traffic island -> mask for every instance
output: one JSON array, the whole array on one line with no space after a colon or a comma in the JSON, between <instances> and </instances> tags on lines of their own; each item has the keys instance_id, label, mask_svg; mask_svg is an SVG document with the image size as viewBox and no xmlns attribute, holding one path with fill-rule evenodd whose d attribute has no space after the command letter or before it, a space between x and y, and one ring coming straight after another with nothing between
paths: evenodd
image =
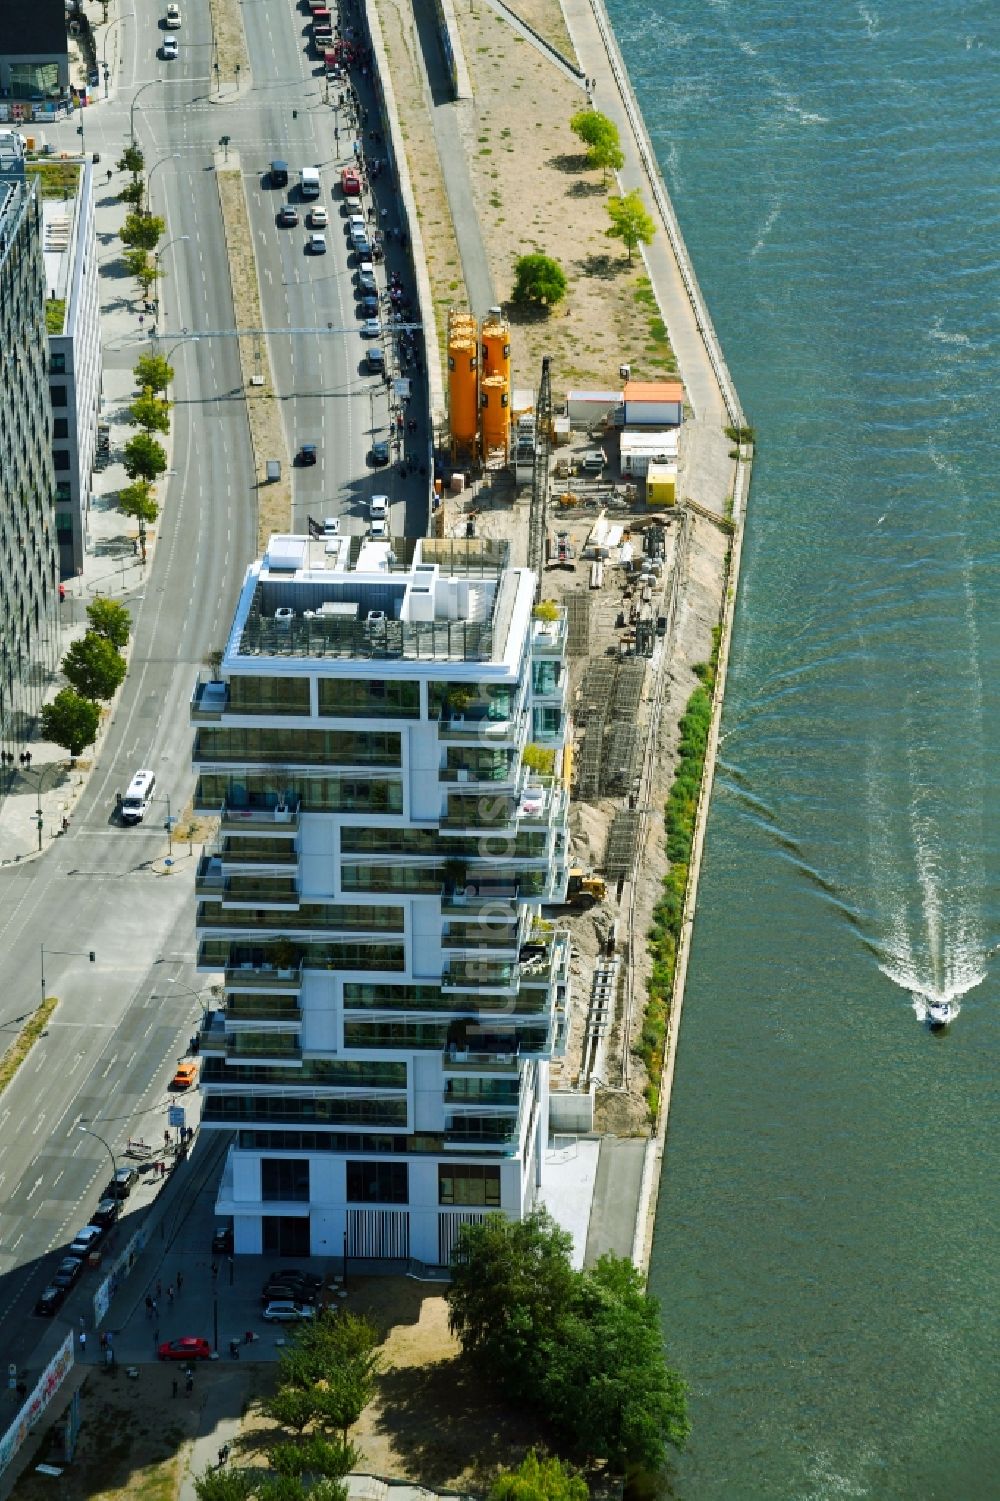
<instances>
[{"instance_id":1,"label":"traffic island","mask_svg":"<svg viewBox=\"0 0 1000 1501\"><path fill-rule=\"evenodd\" d=\"M283 426L276 399L266 342L262 334L239 333L238 342L240 366L254 460L257 495L257 551L263 553L271 534L288 532L292 524L292 501L288 454ZM250 222L238 154L228 149L215 155L216 175L226 241L236 326L240 330L261 330L264 324ZM267 480L267 462L276 460L280 467L280 478Z\"/></svg>"}]
</instances>

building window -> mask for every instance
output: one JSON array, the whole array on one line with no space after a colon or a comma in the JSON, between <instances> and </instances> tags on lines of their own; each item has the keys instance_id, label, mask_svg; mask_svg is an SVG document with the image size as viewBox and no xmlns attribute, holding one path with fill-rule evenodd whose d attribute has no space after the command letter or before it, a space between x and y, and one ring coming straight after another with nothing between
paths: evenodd
<instances>
[{"instance_id":1,"label":"building window","mask_svg":"<svg viewBox=\"0 0 1000 1501\"><path fill-rule=\"evenodd\" d=\"M441 1164L438 1169L440 1205L500 1207L500 1167L481 1164Z\"/></svg>"},{"instance_id":2,"label":"building window","mask_svg":"<svg viewBox=\"0 0 1000 1501\"><path fill-rule=\"evenodd\" d=\"M70 455L68 451L57 451L53 453L53 466L56 471L62 471L70 469Z\"/></svg>"},{"instance_id":3,"label":"building window","mask_svg":"<svg viewBox=\"0 0 1000 1501\"><path fill-rule=\"evenodd\" d=\"M238 675L234 675L229 682L229 708L231 713L290 714L309 715L311 711L310 700L310 684L308 678L272 678Z\"/></svg>"},{"instance_id":4,"label":"building window","mask_svg":"<svg viewBox=\"0 0 1000 1501\"><path fill-rule=\"evenodd\" d=\"M359 1203L381 1203L404 1204L408 1202L408 1165L404 1162L382 1162L348 1161L346 1165L347 1187L347 1201Z\"/></svg>"},{"instance_id":5,"label":"building window","mask_svg":"<svg viewBox=\"0 0 1000 1501\"><path fill-rule=\"evenodd\" d=\"M359 717L419 718L420 710L420 683L385 680L365 680L322 678L318 681L319 699L319 714L331 717Z\"/></svg>"},{"instance_id":6,"label":"building window","mask_svg":"<svg viewBox=\"0 0 1000 1501\"><path fill-rule=\"evenodd\" d=\"M261 1199L266 1202L309 1202L309 1159L265 1159L261 1160Z\"/></svg>"},{"instance_id":7,"label":"building window","mask_svg":"<svg viewBox=\"0 0 1000 1501\"><path fill-rule=\"evenodd\" d=\"M53 430L53 439L67 439L69 435L69 426L67 418L58 417L54 419Z\"/></svg>"},{"instance_id":8,"label":"building window","mask_svg":"<svg viewBox=\"0 0 1000 1501\"><path fill-rule=\"evenodd\" d=\"M64 384L50 384L50 395L51 403L54 408L59 407L65 407L67 404L67 386Z\"/></svg>"},{"instance_id":9,"label":"building window","mask_svg":"<svg viewBox=\"0 0 1000 1501\"><path fill-rule=\"evenodd\" d=\"M51 353L49 365L50 373L55 374L64 374L66 371L66 354L61 352L59 353Z\"/></svg>"},{"instance_id":10,"label":"building window","mask_svg":"<svg viewBox=\"0 0 1000 1501\"><path fill-rule=\"evenodd\" d=\"M69 481L60 481L56 483L55 492L55 500L57 504L63 504L71 502L71 486Z\"/></svg>"}]
</instances>

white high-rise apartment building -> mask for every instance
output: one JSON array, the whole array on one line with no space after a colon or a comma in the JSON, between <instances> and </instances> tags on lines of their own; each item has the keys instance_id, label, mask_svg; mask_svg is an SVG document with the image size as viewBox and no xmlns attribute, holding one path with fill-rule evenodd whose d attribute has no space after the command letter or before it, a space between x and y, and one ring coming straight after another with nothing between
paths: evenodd
<instances>
[{"instance_id":1,"label":"white high-rise apartment building","mask_svg":"<svg viewBox=\"0 0 1000 1501\"><path fill-rule=\"evenodd\" d=\"M534 1203L548 1130L548 1060L564 1046L569 1006L569 937L541 916L541 907L566 895L565 617L553 608L533 609L535 576L508 564L506 543L485 541L374 541L277 536L248 571L217 681L199 683L192 702L198 811L222 817L218 844L202 860L197 881L198 968L225 974L225 1003L202 1031L203 1126L236 1132L218 1195L217 1210L234 1217L236 1251L448 1263L460 1222L499 1209L517 1218Z\"/></svg>"}]
</instances>

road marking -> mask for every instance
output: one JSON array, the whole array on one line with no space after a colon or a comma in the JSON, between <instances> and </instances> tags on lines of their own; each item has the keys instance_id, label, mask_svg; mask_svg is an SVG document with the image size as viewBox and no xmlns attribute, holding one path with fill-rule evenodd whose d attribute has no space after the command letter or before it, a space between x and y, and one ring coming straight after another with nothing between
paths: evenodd
<instances>
[{"instance_id":1,"label":"road marking","mask_svg":"<svg viewBox=\"0 0 1000 1501\"><path fill-rule=\"evenodd\" d=\"M33 1129L31 1134L35 1136L40 1129L46 1118L45 1111L39 1117L37 1123Z\"/></svg>"},{"instance_id":2,"label":"road marking","mask_svg":"<svg viewBox=\"0 0 1000 1501\"><path fill-rule=\"evenodd\" d=\"M64 1175L64 1170L62 1170L53 1182L53 1189L58 1186L59 1183Z\"/></svg>"},{"instance_id":3,"label":"road marking","mask_svg":"<svg viewBox=\"0 0 1000 1501\"><path fill-rule=\"evenodd\" d=\"M105 1068L102 1072L101 1077L105 1079L118 1060L118 1056L116 1053L110 1060Z\"/></svg>"},{"instance_id":4,"label":"road marking","mask_svg":"<svg viewBox=\"0 0 1000 1501\"><path fill-rule=\"evenodd\" d=\"M28 1192L25 1200L30 1201L37 1190L41 1186L43 1179L40 1175L36 1180L32 1187Z\"/></svg>"}]
</instances>

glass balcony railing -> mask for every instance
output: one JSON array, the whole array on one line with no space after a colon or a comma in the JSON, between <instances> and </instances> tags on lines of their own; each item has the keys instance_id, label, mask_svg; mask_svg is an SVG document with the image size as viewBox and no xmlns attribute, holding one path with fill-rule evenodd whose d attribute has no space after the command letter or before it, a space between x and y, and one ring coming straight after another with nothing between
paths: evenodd
<instances>
[{"instance_id":1,"label":"glass balcony railing","mask_svg":"<svg viewBox=\"0 0 1000 1501\"><path fill-rule=\"evenodd\" d=\"M228 999L232 993L245 992L251 993L267 989L287 994L301 990L302 976L302 966L299 962L280 967L265 964L262 958L259 962L252 959L238 960L230 967L225 968L225 987Z\"/></svg>"},{"instance_id":2,"label":"glass balcony railing","mask_svg":"<svg viewBox=\"0 0 1000 1501\"><path fill-rule=\"evenodd\" d=\"M557 618L553 620L544 620L536 617L532 624L531 647L533 657L547 657L560 656L564 653L568 630L568 616L565 609L560 608Z\"/></svg>"},{"instance_id":3,"label":"glass balcony railing","mask_svg":"<svg viewBox=\"0 0 1000 1501\"><path fill-rule=\"evenodd\" d=\"M277 994L255 996L241 995L231 995L227 1000L224 1013L226 1024L266 1024L293 1025L301 1023L303 1014L295 998L290 998Z\"/></svg>"},{"instance_id":4,"label":"glass balcony railing","mask_svg":"<svg viewBox=\"0 0 1000 1501\"><path fill-rule=\"evenodd\" d=\"M284 831L298 829L300 804L296 801L284 804L247 802L237 805L226 802L219 808L199 808L198 811L218 814L221 818L221 827L224 833L231 829Z\"/></svg>"},{"instance_id":5,"label":"glass balcony railing","mask_svg":"<svg viewBox=\"0 0 1000 1501\"><path fill-rule=\"evenodd\" d=\"M192 724L211 723L220 721L228 706L229 691L227 683L220 681L200 681L196 684L190 703L190 720Z\"/></svg>"}]
</instances>

